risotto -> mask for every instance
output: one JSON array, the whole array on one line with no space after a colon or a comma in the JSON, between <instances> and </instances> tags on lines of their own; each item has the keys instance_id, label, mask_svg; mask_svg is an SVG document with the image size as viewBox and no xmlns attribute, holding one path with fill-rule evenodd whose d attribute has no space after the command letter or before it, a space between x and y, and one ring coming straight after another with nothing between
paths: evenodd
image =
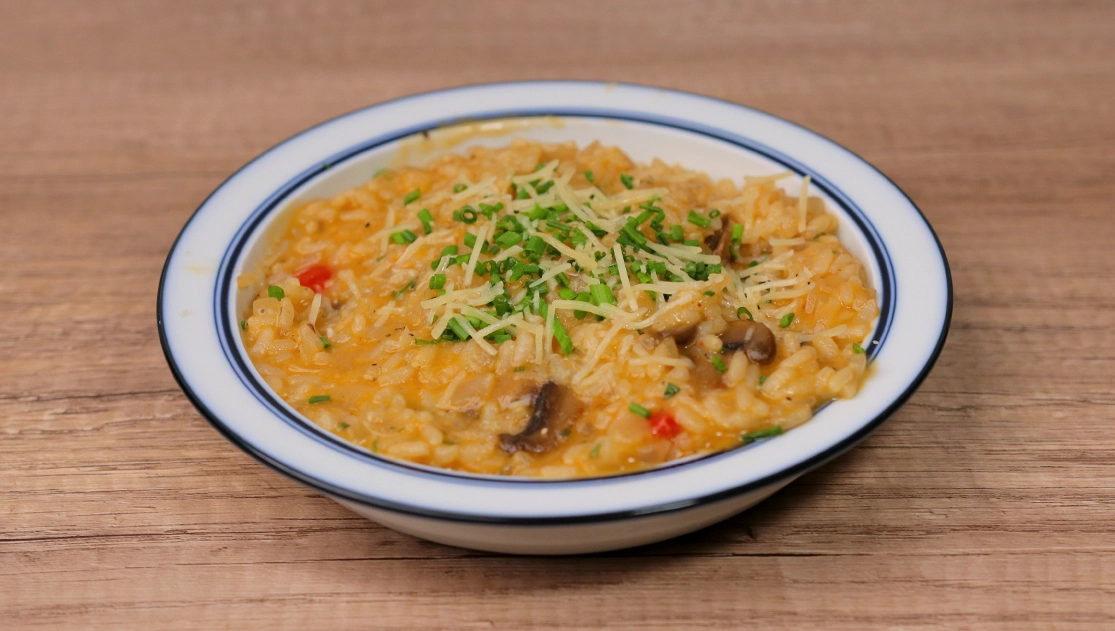
<instances>
[{"instance_id":1,"label":"risotto","mask_svg":"<svg viewBox=\"0 0 1115 631\"><path fill-rule=\"evenodd\" d=\"M802 425L825 401L855 396L866 375L865 341L879 312L862 264L834 236L839 222L809 190L807 177L794 198L778 182L792 174L743 178L742 185L663 163L635 164L618 148L514 141L504 148L473 148L462 155L446 155L423 167L404 167L380 172L364 185L296 209L255 268L239 277L240 288L255 297L240 326L248 353L263 379L285 401L322 428L380 455L416 463L476 473L561 478L618 474L753 442Z\"/></svg>"}]
</instances>

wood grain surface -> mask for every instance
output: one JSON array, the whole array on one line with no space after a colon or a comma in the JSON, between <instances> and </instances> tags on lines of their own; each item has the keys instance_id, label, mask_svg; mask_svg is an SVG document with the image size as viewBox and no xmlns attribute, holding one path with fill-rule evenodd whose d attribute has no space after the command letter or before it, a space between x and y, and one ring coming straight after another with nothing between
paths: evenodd
<instances>
[{"instance_id":1,"label":"wood grain surface","mask_svg":"<svg viewBox=\"0 0 1115 631\"><path fill-rule=\"evenodd\" d=\"M28 629L1115 629L1115 253L1115 4L1108 2L494 2L103 2L0 2L0 629ZM675 541L617 553L568 558L519 558L477 553L430 544L374 525L259 464L225 441L189 404L168 372L157 339L154 307L159 270L173 239L195 207L234 170L271 145L328 117L397 96L467 83L532 78L582 78L636 82L694 91L761 108L819 131L866 157L908 191L938 231L953 267L956 295L953 329L936 369L911 401L866 443L734 519Z\"/></svg>"}]
</instances>

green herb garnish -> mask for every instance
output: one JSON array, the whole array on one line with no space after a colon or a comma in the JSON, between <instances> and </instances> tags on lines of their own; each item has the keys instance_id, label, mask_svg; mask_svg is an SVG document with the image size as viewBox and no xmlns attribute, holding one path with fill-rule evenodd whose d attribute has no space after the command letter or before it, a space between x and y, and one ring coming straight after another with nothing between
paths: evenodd
<instances>
[{"instance_id":1,"label":"green herb garnish","mask_svg":"<svg viewBox=\"0 0 1115 631\"><path fill-rule=\"evenodd\" d=\"M780 320L780 328L787 328L793 323L794 319L794 313L791 312L783 316Z\"/></svg>"},{"instance_id":2,"label":"green herb garnish","mask_svg":"<svg viewBox=\"0 0 1115 631\"><path fill-rule=\"evenodd\" d=\"M459 340L463 341L469 339L470 335L463 325L461 323L458 316L454 316L448 323L448 328L456 335Z\"/></svg>"},{"instance_id":3,"label":"green herb garnish","mask_svg":"<svg viewBox=\"0 0 1115 631\"><path fill-rule=\"evenodd\" d=\"M664 398L669 398L677 394L680 390L676 385L671 383L667 383L666 388L664 394Z\"/></svg>"},{"instance_id":4,"label":"green herb garnish","mask_svg":"<svg viewBox=\"0 0 1115 631\"><path fill-rule=\"evenodd\" d=\"M241 330L246 330L247 328L247 324L246 320L240 320L239 325Z\"/></svg>"},{"instance_id":5,"label":"green herb garnish","mask_svg":"<svg viewBox=\"0 0 1115 631\"><path fill-rule=\"evenodd\" d=\"M852 345L853 352L857 354L865 354L865 349L857 343L853 342Z\"/></svg>"},{"instance_id":6,"label":"green herb garnish","mask_svg":"<svg viewBox=\"0 0 1115 631\"><path fill-rule=\"evenodd\" d=\"M751 443L759 439L772 437L782 434L783 430L781 425L777 425L772 427L747 433L741 434L740 441L745 444Z\"/></svg>"},{"instance_id":7,"label":"green herb garnish","mask_svg":"<svg viewBox=\"0 0 1115 631\"><path fill-rule=\"evenodd\" d=\"M329 341L327 337L323 336L319 336L319 338L323 345L325 349L329 349L333 346L331 342Z\"/></svg>"},{"instance_id":8,"label":"green herb garnish","mask_svg":"<svg viewBox=\"0 0 1115 631\"><path fill-rule=\"evenodd\" d=\"M716 369L719 372L723 373L727 371L727 368L722 359L718 355L713 355L710 359L710 361Z\"/></svg>"},{"instance_id":9,"label":"green herb garnish","mask_svg":"<svg viewBox=\"0 0 1115 631\"><path fill-rule=\"evenodd\" d=\"M422 223L425 234L430 234L433 229L433 219L431 214L428 209L423 208L417 215L419 219Z\"/></svg>"},{"instance_id":10,"label":"green herb garnish","mask_svg":"<svg viewBox=\"0 0 1115 631\"><path fill-rule=\"evenodd\" d=\"M633 179L631 175L625 174L621 174L620 179L623 185L629 190L633 189Z\"/></svg>"},{"instance_id":11,"label":"green herb garnish","mask_svg":"<svg viewBox=\"0 0 1115 631\"><path fill-rule=\"evenodd\" d=\"M417 239L417 235L408 229L392 234L391 240L396 243L402 245L413 243Z\"/></svg>"},{"instance_id":12,"label":"green herb garnish","mask_svg":"<svg viewBox=\"0 0 1115 631\"><path fill-rule=\"evenodd\" d=\"M595 184L592 170L586 170L585 169L584 174L585 179L591 183Z\"/></svg>"},{"instance_id":13,"label":"green herb garnish","mask_svg":"<svg viewBox=\"0 0 1115 631\"><path fill-rule=\"evenodd\" d=\"M268 287L268 293L269 297L274 298L278 300L282 300L285 296L285 292L282 287L272 285Z\"/></svg>"},{"instance_id":14,"label":"green herb garnish","mask_svg":"<svg viewBox=\"0 0 1115 631\"><path fill-rule=\"evenodd\" d=\"M435 290L440 289L444 287L446 283L446 275L441 273L433 275L430 279L429 284L429 288Z\"/></svg>"},{"instance_id":15,"label":"green herb garnish","mask_svg":"<svg viewBox=\"0 0 1115 631\"><path fill-rule=\"evenodd\" d=\"M745 307L740 307L737 311L737 318L742 320L745 315L749 321L755 321L750 311Z\"/></svg>"},{"instance_id":16,"label":"green herb garnish","mask_svg":"<svg viewBox=\"0 0 1115 631\"><path fill-rule=\"evenodd\" d=\"M601 444L597 443L591 451L589 455L590 458L595 458L599 455L600 447L601 449Z\"/></svg>"},{"instance_id":17,"label":"green herb garnish","mask_svg":"<svg viewBox=\"0 0 1115 631\"><path fill-rule=\"evenodd\" d=\"M308 404L318 404L332 401L330 395L314 395L308 398Z\"/></svg>"},{"instance_id":18,"label":"green herb garnish","mask_svg":"<svg viewBox=\"0 0 1115 631\"><path fill-rule=\"evenodd\" d=\"M633 402L629 404L629 409L631 412L644 418L649 418L651 411L648 409L636 403Z\"/></svg>"},{"instance_id":19,"label":"green herb garnish","mask_svg":"<svg viewBox=\"0 0 1115 631\"><path fill-rule=\"evenodd\" d=\"M710 226L711 222L708 218L691 210L686 218L688 222L703 228L706 228Z\"/></svg>"},{"instance_id":20,"label":"green herb garnish","mask_svg":"<svg viewBox=\"0 0 1115 631\"><path fill-rule=\"evenodd\" d=\"M404 205L409 204L417 200L421 195L421 191L418 189L416 189L408 193L407 193L403 200Z\"/></svg>"}]
</instances>

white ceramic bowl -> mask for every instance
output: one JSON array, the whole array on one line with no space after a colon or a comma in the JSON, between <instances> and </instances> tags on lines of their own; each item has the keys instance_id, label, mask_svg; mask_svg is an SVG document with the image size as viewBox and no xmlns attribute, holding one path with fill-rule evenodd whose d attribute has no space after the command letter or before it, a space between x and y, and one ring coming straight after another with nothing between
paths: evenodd
<instances>
[{"instance_id":1,"label":"white ceramic bowl","mask_svg":"<svg viewBox=\"0 0 1115 631\"><path fill-rule=\"evenodd\" d=\"M951 313L951 281L943 250L921 212L891 181L859 157L819 135L771 115L723 101L651 87L582 82L527 82L472 86L407 97L343 115L289 139L250 162L218 188L188 221L168 256L160 286L158 312L161 343L173 373L192 402L230 440L266 464L382 524L427 539L457 546L510 553L559 554L601 551L649 543L690 532L742 511L862 440L905 402L928 373L945 340ZM311 198L328 196L361 183L385 166L475 144L505 145L512 136L586 144L594 140L620 147L638 162L657 157L724 178L791 170L812 177L812 193L822 195L841 223L838 237L864 261L879 296L881 315L868 348L875 370L857 397L828 404L807 424L783 435L729 451L671 463L648 471L606 478L549 481L463 474L391 460L371 453L322 430L290 408L265 385L247 357L235 324L249 297L239 295L234 278L258 256L266 229L283 211ZM446 126L472 120L467 132ZM799 177L785 183L797 192Z\"/></svg>"}]
</instances>

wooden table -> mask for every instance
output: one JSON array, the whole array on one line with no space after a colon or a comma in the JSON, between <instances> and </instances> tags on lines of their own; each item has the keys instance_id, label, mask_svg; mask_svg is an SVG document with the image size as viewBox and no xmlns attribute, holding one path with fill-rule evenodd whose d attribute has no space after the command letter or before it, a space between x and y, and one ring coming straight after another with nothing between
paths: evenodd
<instances>
[{"instance_id":1,"label":"wooden table","mask_svg":"<svg viewBox=\"0 0 1115 631\"><path fill-rule=\"evenodd\" d=\"M7 2L0 6L0 599L0 629L550 629L1115 629L1115 298L1115 219L1115 5L1106 2L647 4L478 2L456 6L412 0L369 7L343 2ZM575 77L648 83L713 95L777 113L839 141L880 167L912 196L938 230L952 264L957 295L952 333L935 371L912 400L866 443L735 519L678 540L624 552L577 558L518 558L476 553L419 541L368 522L249 459L212 429L178 390L159 351L154 310L157 279L168 247L191 212L226 176L273 143L335 114L409 93L481 81Z\"/></svg>"}]
</instances>

